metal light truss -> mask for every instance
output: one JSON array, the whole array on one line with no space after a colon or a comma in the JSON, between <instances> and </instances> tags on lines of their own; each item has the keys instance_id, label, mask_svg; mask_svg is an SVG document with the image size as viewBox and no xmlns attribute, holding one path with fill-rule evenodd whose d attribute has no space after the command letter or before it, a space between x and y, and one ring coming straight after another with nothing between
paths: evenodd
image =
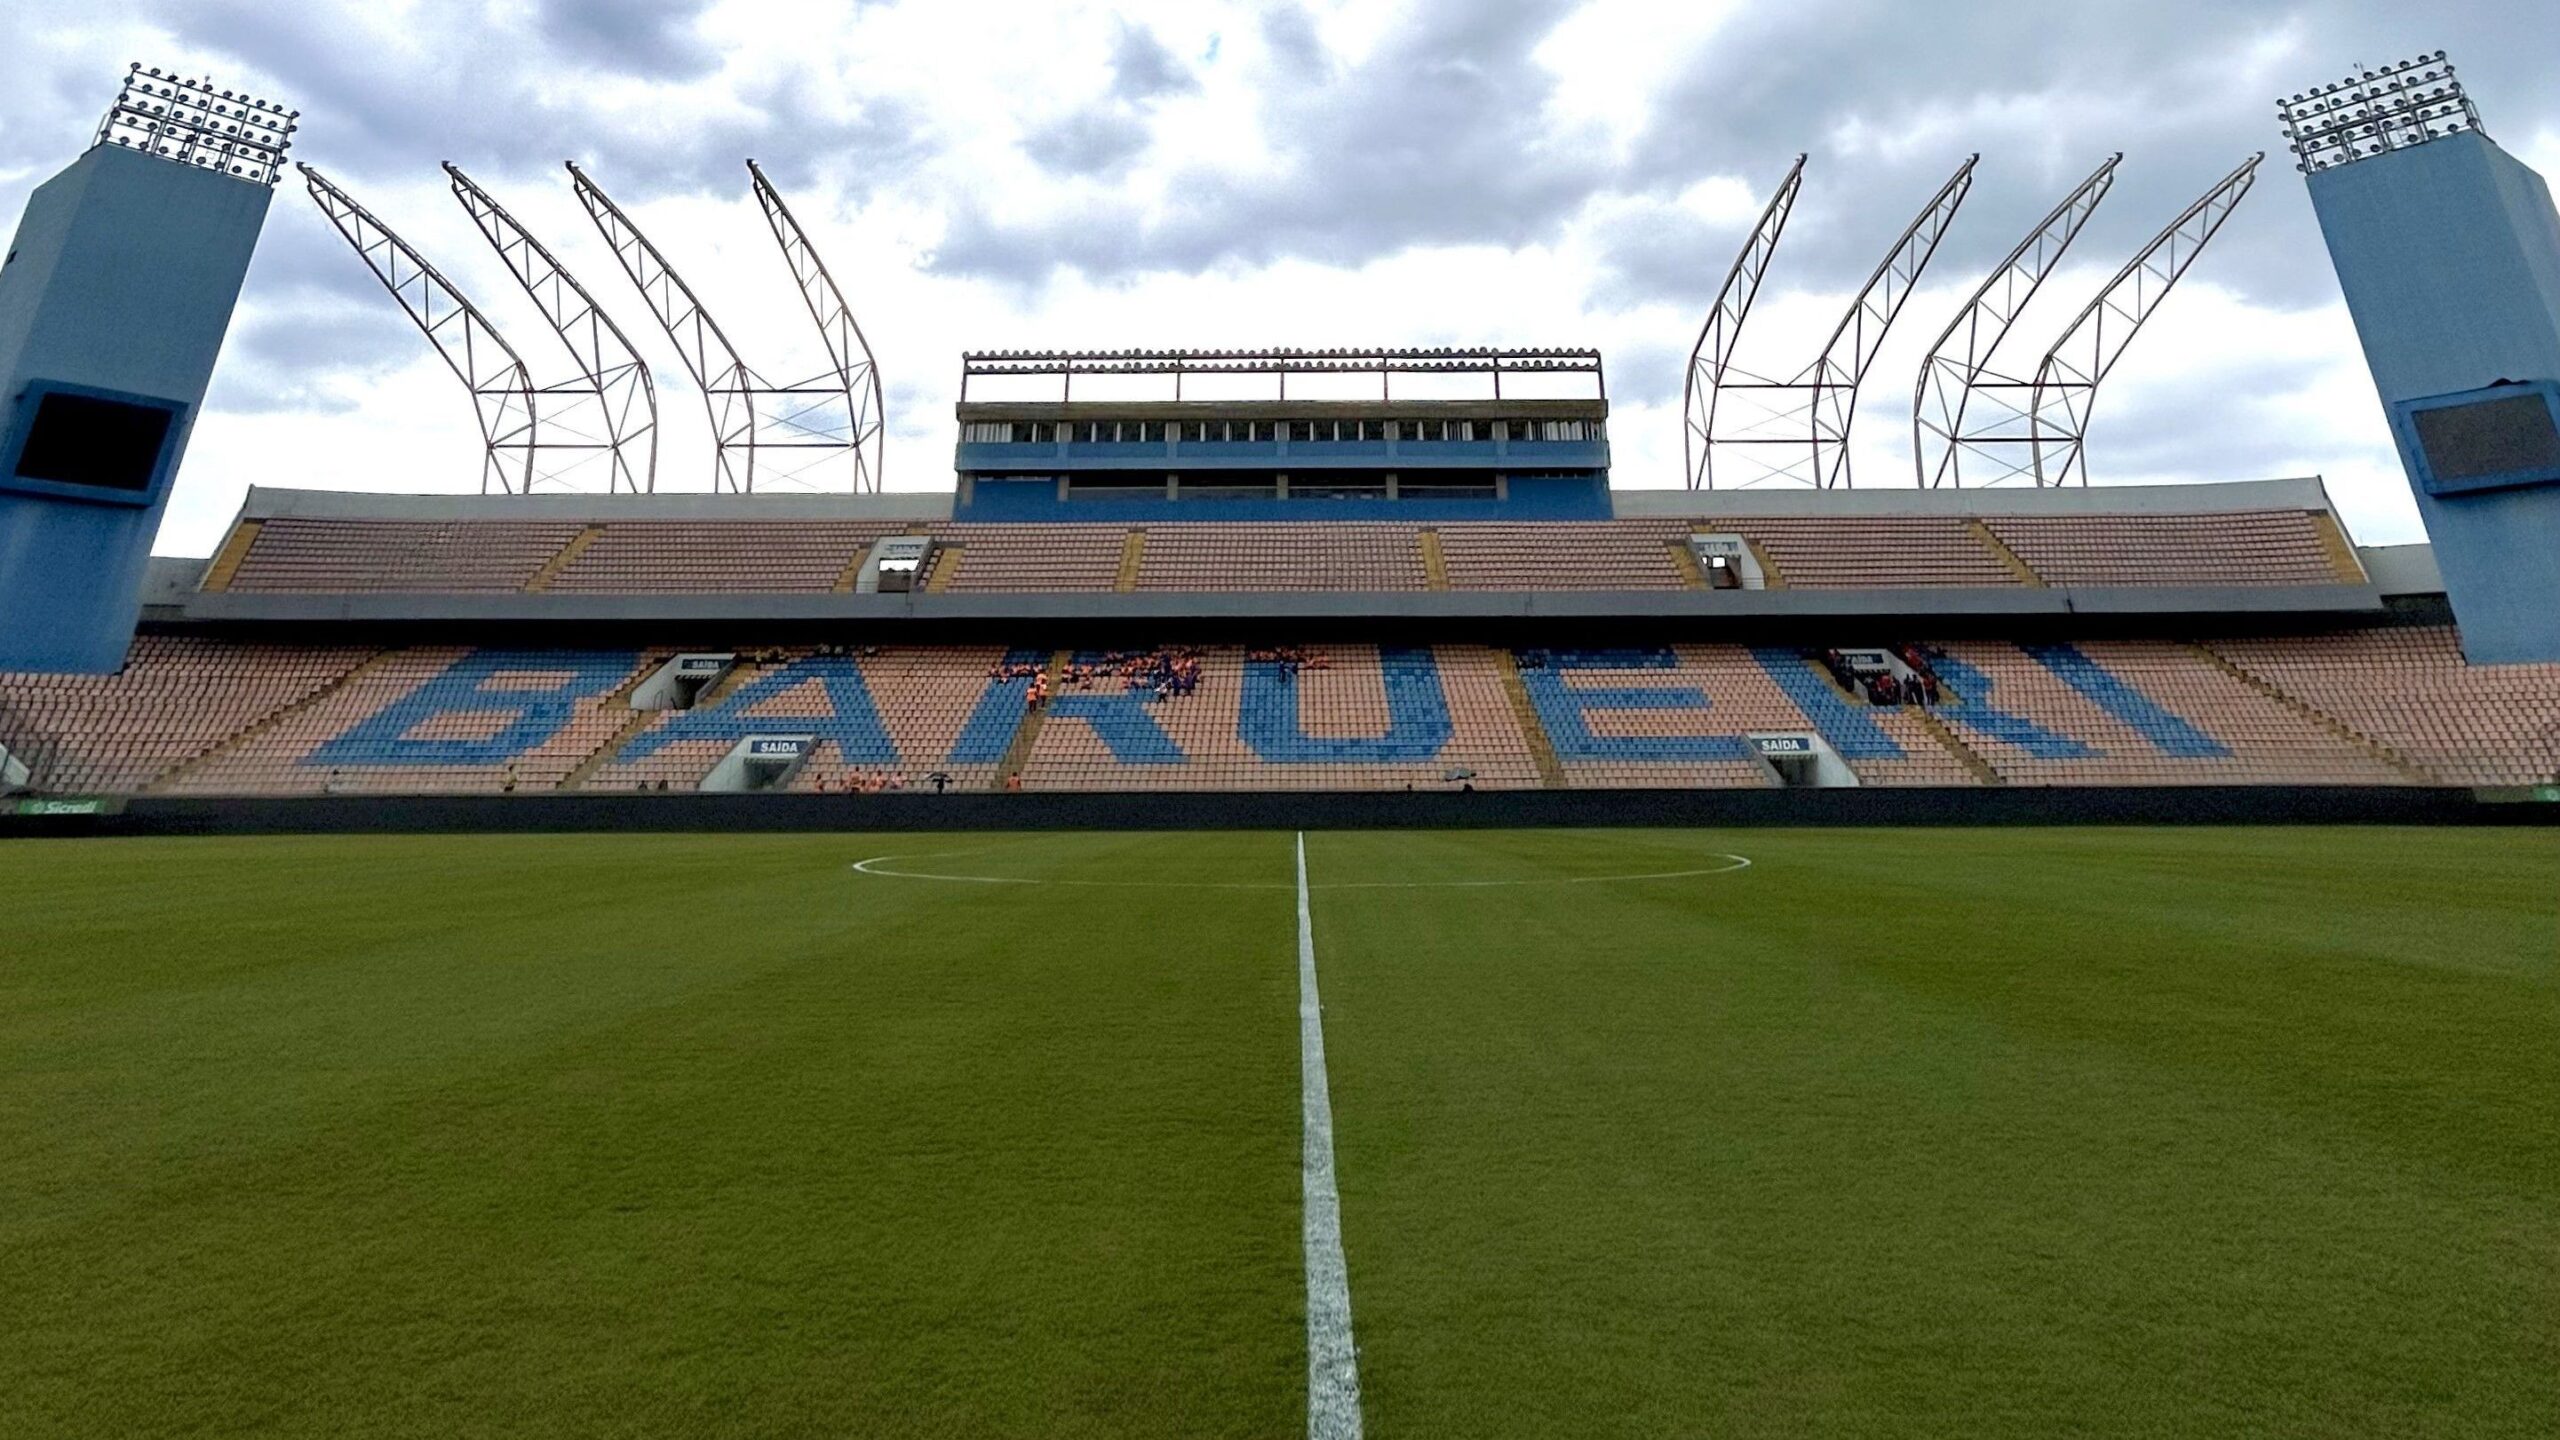
<instances>
[{"instance_id":1,"label":"metal light truss","mask_svg":"<svg viewBox=\"0 0 2560 1440\"><path fill-rule=\"evenodd\" d=\"M1079 375L1137 376L1162 375L1174 377L1174 398L1180 399L1182 378L1189 375L1269 375L1278 377L1281 399L1286 399L1286 378L1292 374L1373 374L1379 377L1381 400L1391 400L1391 378L1398 374L1478 374L1491 376L1494 398L1501 399L1501 377L1506 374L1586 374L1592 376L1598 398L1605 398L1605 380L1600 353L1594 349L1438 347L1318 348L1271 347L1262 349L1065 351L967 351L962 357L961 399L965 402L971 378L1059 376L1062 398L1071 398L1072 379Z\"/></svg>"},{"instance_id":2,"label":"metal light truss","mask_svg":"<svg viewBox=\"0 0 2560 1440\"><path fill-rule=\"evenodd\" d=\"M1806 154L1799 154L1752 230L1721 287L1689 361L1684 396L1684 469L1689 489L1713 488L1713 437L1717 405L1734 348L1799 191Z\"/></svg>"},{"instance_id":3,"label":"metal light truss","mask_svg":"<svg viewBox=\"0 0 2560 1440\"><path fill-rule=\"evenodd\" d=\"M760 484L804 489L820 488L811 479L834 456L852 455L856 487L876 488L879 470L876 453L865 470L860 446L867 437L875 440L880 417L876 381L857 383L849 368L839 360L824 374L793 384L772 384L746 363L695 292L630 217L574 162L568 165L578 196L624 270L649 305L703 396L715 441L715 488L751 494ZM825 286L828 295L813 298L804 284L803 295L825 331L829 304L842 305L830 281ZM858 388L869 396L873 435L866 437L854 396ZM801 262L779 222L775 229L797 276Z\"/></svg>"},{"instance_id":4,"label":"metal light truss","mask_svg":"<svg viewBox=\"0 0 2560 1440\"><path fill-rule=\"evenodd\" d=\"M2119 152L2103 162L2033 228L1986 278L1938 338L1920 368L1913 399L1913 453L1919 484L1923 487L1963 484L1962 460L1975 436L1966 428L1976 385L1994 377L1989 368L1997 348L2109 190L2122 156ZM1995 417L1995 426L2013 424L2024 417L2011 413Z\"/></svg>"},{"instance_id":5,"label":"metal light truss","mask_svg":"<svg viewBox=\"0 0 2560 1440\"><path fill-rule=\"evenodd\" d=\"M1692 486L1715 487L1717 450L1721 447L1743 468L1738 486L1745 488L1775 481L1843 489L1851 484L1848 443L1860 386L1895 318L1917 284L1968 192L1979 155L1964 160L1903 230L1859 290L1813 363L1789 380L1758 376L1731 364L1729 355L1748 306L1748 294L1728 318L1724 298L1709 323L1709 334L1717 339L1718 359L1710 370L1693 359L1690 387L1693 396L1704 381L1710 393L1703 421L1692 428L1696 450L1703 451L1703 466L1692 474ZM1759 231L1745 248L1744 263L1758 247L1763 268L1777 235L1770 229L1764 246ZM1739 423L1722 411L1727 395L1743 401L1748 408Z\"/></svg>"},{"instance_id":6,"label":"metal light truss","mask_svg":"<svg viewBox=\"0 0 2560 1440\"><path fill-rule=\"evenodd\" d=\"M2306 173L2371 158L2468 130L2485 134L2478 112L2464 90L2442 50L2365 72L2277 102L2278 112L2299 170Z\"/></svg>"},{"instance_id":7,"label":"metal light truss","mask_svg":"<svg viewBox=\"0 0 2560 1440\"><path fill-rule=\"evenodd\" d=\"M2036 483L2040 486L2086 483L2085 436L2098 387L2136 335L2246 195L2265 156L2260 152L2247 160L2187 208L2121 270L2074 321L2039 366L2030 397L2029 418Z\"/></svg>"},{"instance_id":8,"label":"metal light truss","mask_svg":"<svg viewBox=\"0 0 2560 1440\"><path fill-rule=\"evenodd\" d=\"M751 159L747 161L755 194L820 335L841 388L857 491L874 492L880 490L885 453L885 399L875 358L850 308L816 250L761 167Z\"/></svg>"},{"instance_id":9,"label":"metal light truss","mask_svg":"<svg viewBox=\"0 0 2560 1440\"><path fill-rule=\"evenodd\" d=\"M574 407L544 406L545 446L564 444L553 436L566 432L574 445L582 420L592 420L594 428L583 431L587 442L604 446L608 493L653 491L657 450L657 405L653 376L628 338L571 272L500 204L453 163L445 163L454 195L542 314L582 375ZM646 445L636 470L628 452L634 445ZM565 384L544 393L570 394Z\"/></svg>"},{"instance_id":10,"label":"metal light truss","mask_svg":"<svg viewBox=\"0 0 2560 1440\"><path fill-rule=\"evenodd\" d=\"M307 163L299 167L312 198L471 393L484 444L483 492L526 493L533 487L538 395L522 359L473 304L411 246Z\"/></svg>"},{"instance_id":11,"label":"metal light truss","mask_svg":"<svg viewBox=\"0 0 2560 1440\"><path fill-rule=\"evenodd\" d=\"M2085 434L2099 385L2179 279L2189 269L2252 185L2262 154L2250 158L2198 198L2127 262L2080 312L2038 364L2031 381L1983 370L1964 392L1963 403L1971 407L1953 444L1977 469L1962 476L1961 483L1996 485L2025 477L2041 487L2086 482Z\"/></svg>"},{"instance_id":12,"label":"metal light truss","mask_svg":"<svg viewBox=\"0 0 2560 1440\"><path fill-rule=\"evenodd\" d=\"M113 144L272 187L280 178L299 113L243 93L215 89L209 80L188 78L133 63L116 100L101 122L91 148Z\"/></svg>"},{"instance_id":13,"label":"metal light truss","mask_svg":"<svg viewBox=\"0 0 2560 1440\"><path fill-rule=\"evenodd\" d=\"M715 489L752 490L757 388L750 371L698 298L641 231L573 161L566 165L578 196L628 276L643 295L705 400L715 444ZM746 450L745 470L733 466L732 449Z\"/></svg>"}]
</instances>

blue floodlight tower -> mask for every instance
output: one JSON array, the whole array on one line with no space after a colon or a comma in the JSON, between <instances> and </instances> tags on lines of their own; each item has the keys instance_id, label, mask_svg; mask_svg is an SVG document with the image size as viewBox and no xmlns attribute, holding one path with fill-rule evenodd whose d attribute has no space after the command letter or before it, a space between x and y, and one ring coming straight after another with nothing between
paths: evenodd
<instances>
[{"instance_id":1,"label":"blue floodlight tower","mask_svg":"<svg viewBox=\"0 0 2560 1440\"><path fill-rule=\"evenodd\" d=\"M2279 107L2445 581L2469 659L2480 664L2560 660L2560 218L2543 178L2492 143L2441 50L2282 100Z\"/></svg>"},{"instance_id":2,"label":"blue floodlight tower","mask_svg":"<svg viewBox=\"0 0 2560 1440\"><path fill-rule=\"evenodd\" d=\"M33 192L0 269L0 669L108 673L121 667L138 619L143 569L252 256L297 114L196 80L135 67L130 72L91 149Z\"/></svg>"}]
</instances>

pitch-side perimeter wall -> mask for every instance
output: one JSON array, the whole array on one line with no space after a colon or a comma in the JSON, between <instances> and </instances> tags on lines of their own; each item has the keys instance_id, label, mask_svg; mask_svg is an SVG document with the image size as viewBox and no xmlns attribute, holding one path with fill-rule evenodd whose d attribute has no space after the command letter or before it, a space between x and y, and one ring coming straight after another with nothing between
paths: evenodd
<instances>
[{"instance_id":1,"label":"pitch-side perimeter wall","mask_svg":"<svg viewBox=\"0 0 2560 1440\"><path fill-rule=\"evenodd\" d=\"M2444 787L2186 787L2182 786L1804 790L1189 794L1131 793L822 795L610 794L270 799L135 798L128 801L29 802L23 814L0 802L0 839L81 836L339 833L796 832L1621 827L2295 824L2560 825L2560 790L2497 792Z\"/></svg>"}]
</instances>

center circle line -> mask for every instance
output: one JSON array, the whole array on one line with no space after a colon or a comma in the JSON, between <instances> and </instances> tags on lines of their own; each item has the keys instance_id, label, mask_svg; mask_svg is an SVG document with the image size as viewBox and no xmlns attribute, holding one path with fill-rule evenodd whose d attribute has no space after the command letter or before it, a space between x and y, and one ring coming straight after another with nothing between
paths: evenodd
<instances>
[{"instance_id":1,"label":"center circle line","mask_svg":"<svg viewBox=\"0 0 2560 1440\"><path fill-rule=\"evenodd\" d=\"M896 860L927 860L965 852L931 852L877 856L852 863L851 871L876 878L896 878L965 883L1079 887L1238 890L1294 890L1294 884L1272 882L1162 881L1023 877L924 872L883 868ZM1310 882L1310 890L1441 888L1492 888L1636 882L1708 876L1740 872L1753 864L1747 857L1724 852L1710 852L1725 864L1676 870L1588 876L1402 881Z\"/></svg>"}]
</instances>

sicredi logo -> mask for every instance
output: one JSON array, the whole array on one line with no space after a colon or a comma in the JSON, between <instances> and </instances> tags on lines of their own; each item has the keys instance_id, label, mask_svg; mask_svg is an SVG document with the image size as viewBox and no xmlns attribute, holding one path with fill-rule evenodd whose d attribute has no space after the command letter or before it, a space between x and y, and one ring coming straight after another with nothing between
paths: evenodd
<instances>
[{"instance_id":1,"label":"sicredi logo","mask_svg":"<svg viewBox=\"0 0 2560 1440\"><path fill-rule=\"evenodd\" d=\"M106 814L109 808L106 801L93 798L76 799L36 799L22 800L17 803L16 813L23 816L78 816Z\"/></svg>"}]
</instances>

